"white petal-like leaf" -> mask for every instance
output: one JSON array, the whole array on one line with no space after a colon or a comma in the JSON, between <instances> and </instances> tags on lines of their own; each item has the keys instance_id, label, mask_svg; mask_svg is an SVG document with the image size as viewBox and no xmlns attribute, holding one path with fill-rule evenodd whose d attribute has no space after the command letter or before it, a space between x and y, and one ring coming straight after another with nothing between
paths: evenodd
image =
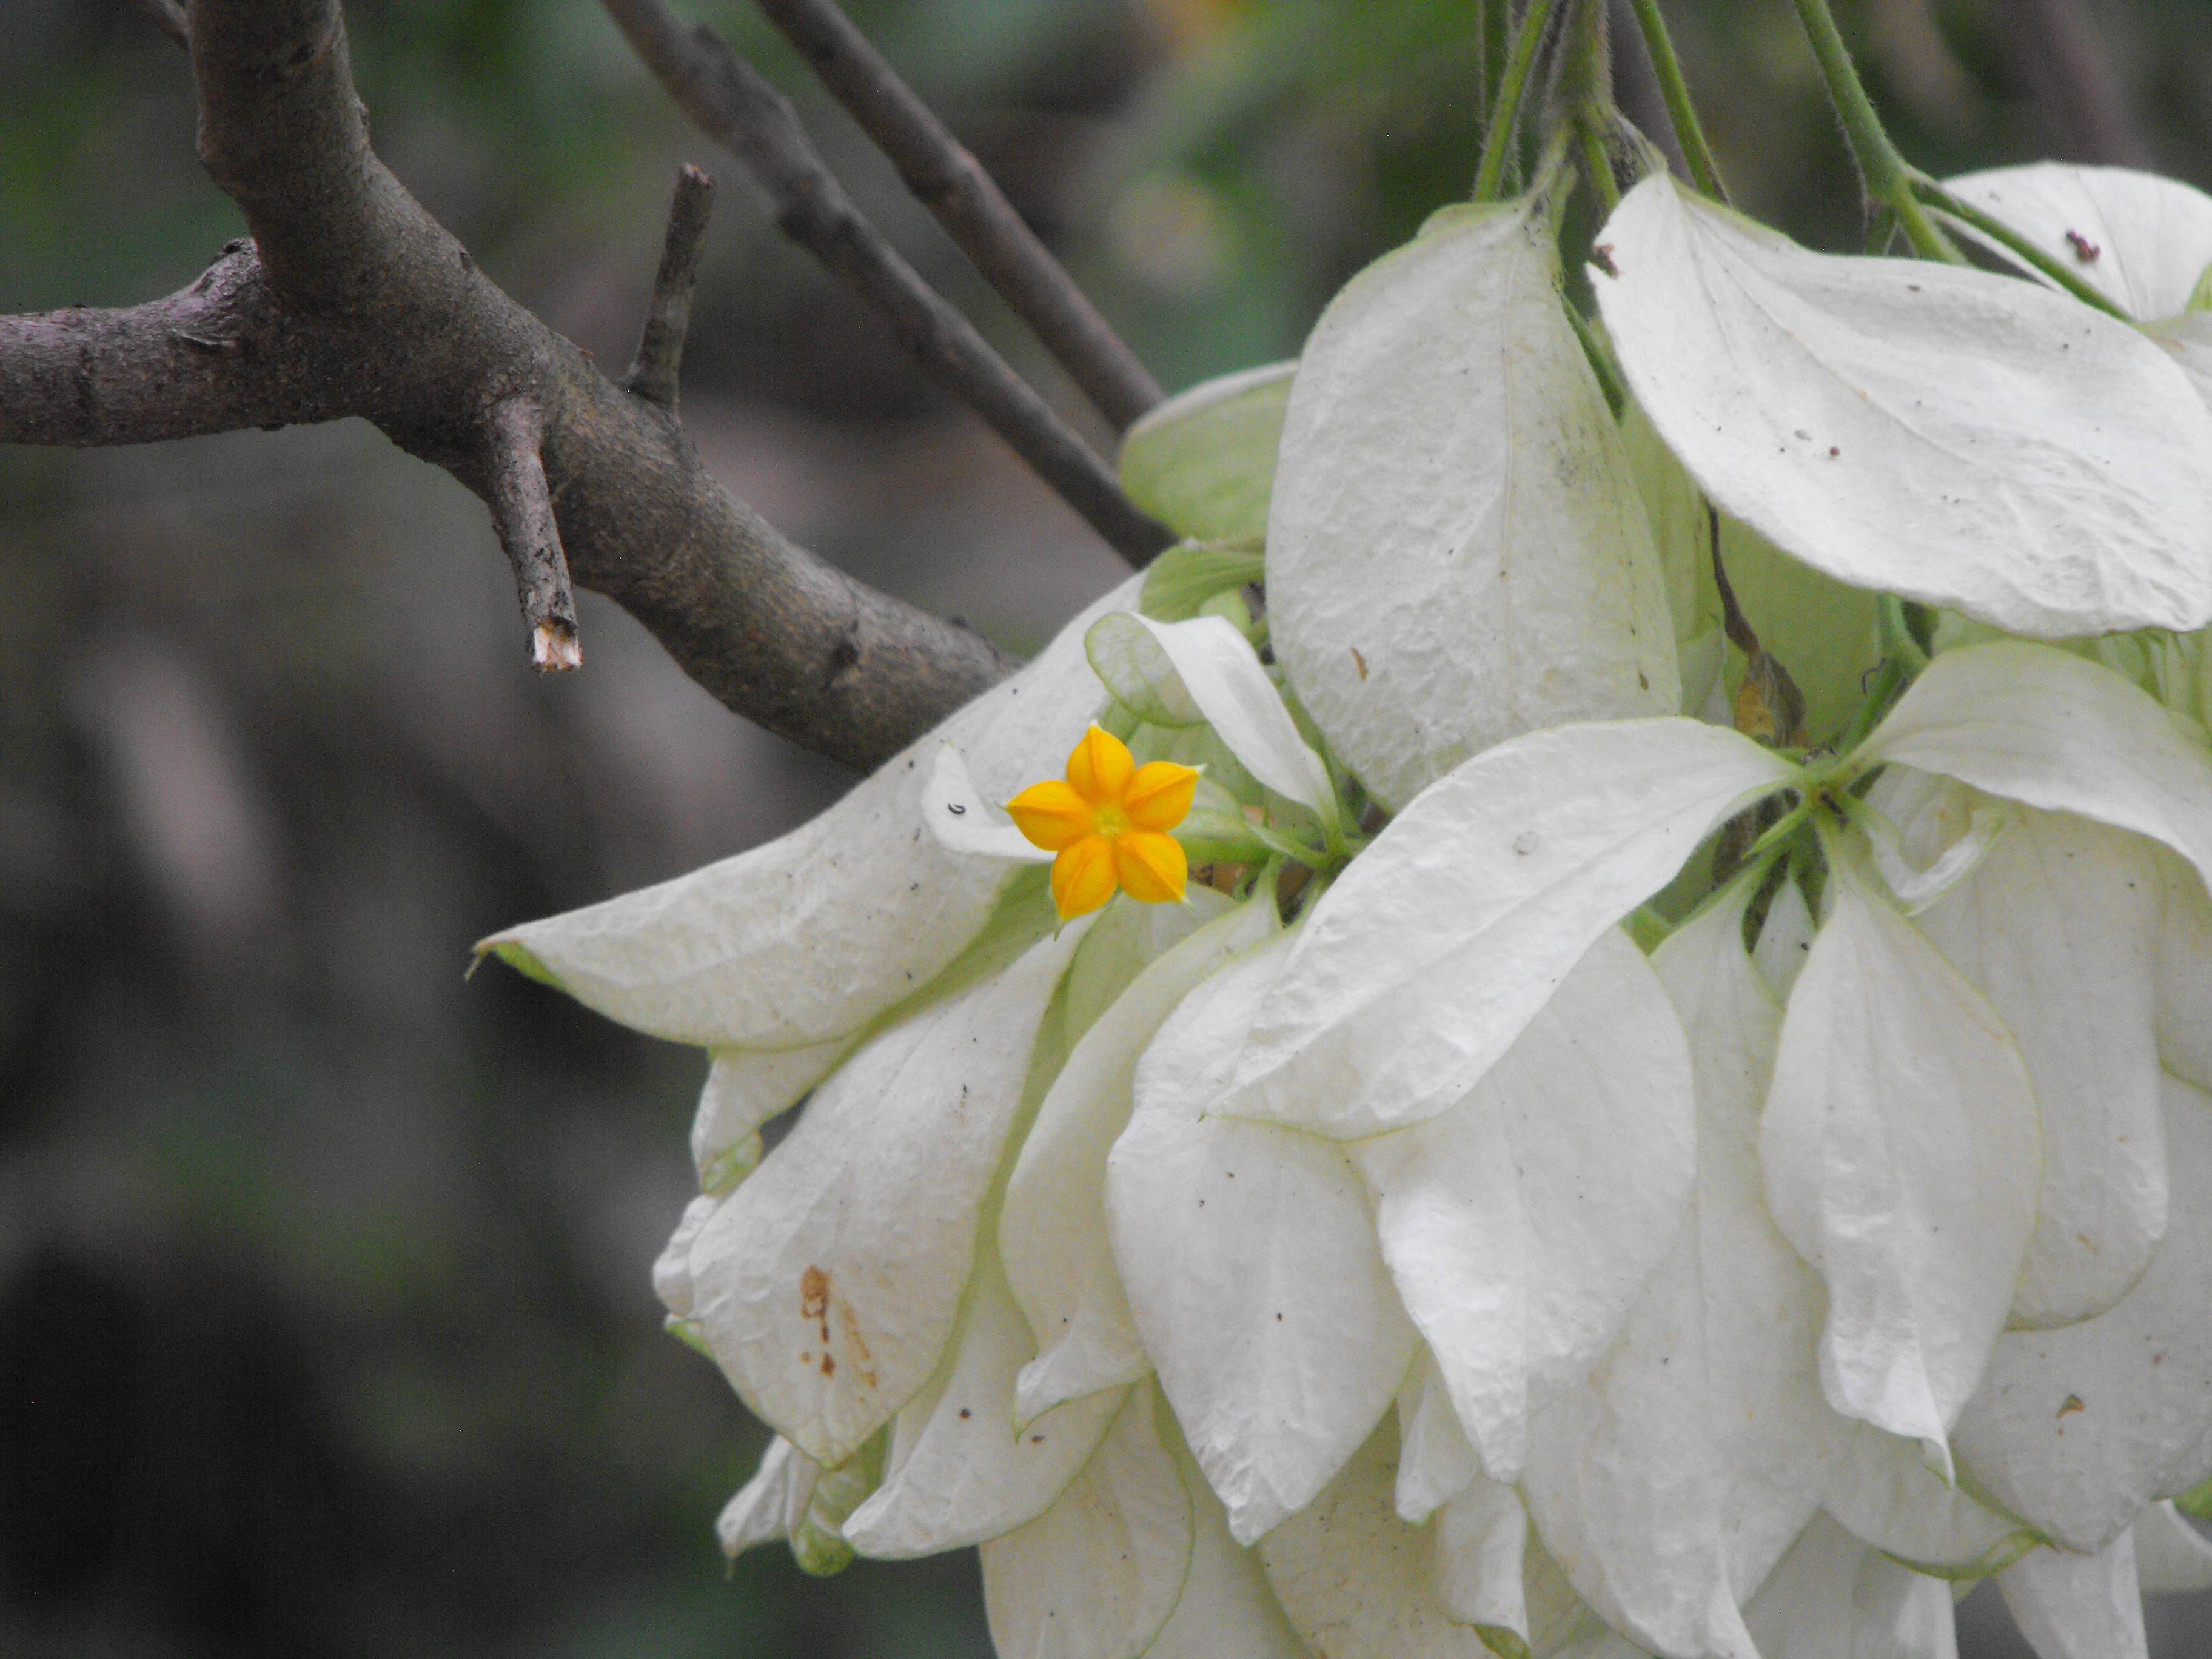
<instances>
[{"instance_id":1,"label":"white petal-like leaf","mask_svg":"<svg viewBox=\"0 0 2212 1659\"><path fill-rule=\"evenodd\" d=\"M1269 992L1226 1094L1208 1109L1256 1116L1342 1138L1395 1130L1433 1116L1462 1098L1514 1042L1592 943L1680 870L1703 836L1741 806L1800 777L1789 763L1739 735L1686 719L1571 726L1526 735L1468 761L1393 821L1315 906L1280 981Z\"/></svg>"},{"instance_id":2,"label":"white petal-like leaf","mask_svg":"<svg viewBox=\"0 0 2212 1659\"><path fill-rule=\"evenodd\" d=\"M2167 1071L2199 1088L2212 1091L2212 902L2196 872L2169 855L2161 854L2162 911L2154 1024L2160 1060Z\"/></svg>"},{"instance_id":3,"label":"white petal-like leaf","mask_svg":"<svg viewBox=\"0 0 2212 1659\"><path fill-rule=\"evenodd\" d=\"M1469 756L1519 732L1574 720L1675 714L1681 702L1665 586L1622 441L1563 307L1552 215L1545 198L1449 209L1433 216L1419 237L1359 274L1334 298L1309 339L1291 392L1267 540L1271 636L1301 700L1341 759L1394 811Z\"/></svg>"},{"instance_id":4,"label":"white petal-like leaf","mask_svg":"<svg viewBox=\"0 0 2212 1659\"><path fill-rule=\"evenodd\" d=\"M1476 1453L1460 1423L1435 1356L1424 1346L1415 1358L1397 1397L1397 1417L1401 1445L1395 1499L1397 1514L1409 1523L1417 1526L1481 1478Z\"/></svg>"},{"instance_id":5,"label":"white petal-like leaf","mask_svg":"<svg viewBox=\"0 0 2212 1659\"><path fill-rule=\"evenodd\" d=\"M846 1036L929 982L983 930L1021 866L948 852L923 827L924 790L942 744L954 744L986 799L1006 799L1040 777L1054 776L1103 700L1083 650L1085 634L1101 614L1133 606L1141 578L1133 577L1073 620L1030 665L981 696L871 775L827 811L781 839L666 883L493 936L479 945L613 1018L657 1036L705 1045L788 1049Z\"/></svg>"},{"instance_id":6,"label":"white petal-like leaf","mask_svg":"<svg viewBox=\"0 0 2212 1659\"><path fill-rule=\"evenodd\" d=\"M1270 1579L1291 1625L1314 1651L1334 1659L1492 1659L1491 1651L1474 1626L1456 1620L1438 1594L1432 1569L1431 1531L1406 1525L1393 1510L1395 1433L1386 1423L1312 1503L1269 1534L1258 1547Z\"/></svg>"},{"instance_id":7,"label":"white petal-like leaf","mask_svg":"<svg viewBox=\"0 0 2212 1659\"><path fill-rule=\"evenodd\" d=\"M2103 1551L2093 1556L2040 1547L1997 1575L1996 1582L2018 1629L2041 1659L2148 1659L2148 1647L2131 1535L2124 1531Z\"/></svg>"},{"instance_id":8,"label":"white petal-like leaf","mask_svg":"<svg viewBox=\"0 0 2212 1659\"><path fill-rule=\"evenodd\" d=\"M954 1359L896 1419L887 1479L844 1523L843 1536L860 1554L884 1559L908 1559L946 1551L1002 1535L1037 1516L1065 1489L1097 1449L1123 1402L1119 1391L1105 1390L1045 1413L1017 1431L1014 1416L1014 1378L1035 1347L994 1249L981 1255L953 1344Z\"/></svg>"},{"instance_id":9,"label":"white petal-like leaf","mask_svg":"<svg viewBox=\"0 0 2212 1659\"><path fill-rule=\"evenodd\" d=\"M1820 1352L1822 1389L1837 1412L1923 1443L1933 1456L1947 1457L1946 1437L2003 1325L2033 1224L2041 1164L2034 1101L2017 1045L1984 999L1871 888L1871 878L1830 842L1832 907L1789 1001L1759 1145L1771 1212L1783 1233L1823 1277L1830 1303Z\"/></svg>"},{"instance_id":10,"label":"white petal-like leaf","mask_svg":"<svg viewBox=\"0 0 2212 1659\"><path fill-rule=\"evenodd\" d=\"M1226 1512L1175 1432L1171 1421L1161 1427L1191 1500L1194 1540L1190 1570L1172 1617L1146 1652L1147 1659L1311 1659L1279 1604L1256 1550L1239 1545L1231 1534Z\"/></svg>"},{"instance_id":11,"label":"white petal-like leaf","mask_svg":"<svg viewBox=\"0 0 2212 1659\"><path fill-rule=\"evenodd\" d=\"M2193 1593L2212 1589L2212 1540L2178 1511L2170 1500L2145 1506L2130 1526L2139 1586L2144 1593Z\"/></svg>"},{"instance_id":12,"label":"white petal-like leaf","mask_svg":"<svg viewBox=\"0 0 2212 1659\"><path fill-rule=\"evenodd\" d=\"M793 1131L753 1176L723 1200L691 1243L692 1309L713 1353L749 1406L819 1462L835 1467L918 1392L934 1370L952 1330L975 1255L980 1212L1028 1087L1046 1012L1083 931L1080 921L1030 949L1000 972L870 1039L818 1091Z\"/></svg>"},{"instance_id":13,"label":"white petal-like leaf","mask_svg":"<svg viewBox=\"0 0 2212 1659\"><path fill-rule=\"evenodd\" d=\"M1376 1202L1376 1227L1401 1297L1433 1352L1459 1415L1493 1480L1520 1478L1529 1413L1575 1386L1610 1344L1680 1231L1693 1176L1696 1133L1691 1066L1680 1023L1652 968L1621 932L1604 933L1513 1045L1464 1101L1429 1123L1350 1147Z\"/></svg>"},{"instance_id":14,"label":"white petal-like leaf","mask_svg":"<svg viewBox=\"0 0 2212 1659\"><path fill-rule=\"evenodd\" d=\"M2069 653L2023 641L1998 641L1945 652L1931 663L1858 752L1865 760L1901 763L1948 775L1988 792L2049 810L2069 811L2160 840L2192 863L2207 884L2212 885L2212 752L2190 736L2155 700L2108 670Z\"/></svg>"},{"instance_id":15,"label":"white petal-like leaf","mask_svg":"<svg viewBox=\"0 0 2212 1659\"><path fill-rule=\"evenodd\" d=\"M1217 541L1256 538L1265 530L1285 404L1297 365L1293 362L1271 364L1200 382L1147 412L1124 434L1119 465L1123 488L1135 503L1186 538Z\"/></svg>"},{"instance_id":16,"label":"white petal-like leaf","mask_svg":"<svg viewBox=\"0 0 2212 1659\"><path fill-rule=\"evenodd\" d=\"M755 1475L726 1505L715 1522L716 1536L725 1554L732 1558L760 1543L787 1540L804 1522L820 1474L820 1467L798 1451L789 1441L778 1435L770 1441Z\"/></svg>"},{"instance_id":17,"label":"white petal-like leaf","mask_svg":"<svg viewBox=\"0 0 2212 1659\"><path fill-rule=\"evenodd\" d=\"M848 1038L800 1048L769 1051L732 1048L715 1049L702 1093L691 1133L691 1149L704 1192L724 1193L758 1163L758 1129L769 1120L795 1104L835 1068L854 1046Z\"/></svg>"},{"instance_id":18,"label":"white petal-like leaf","mask_svg":"<svg viewBox=\"0 0 2212 1659\"><path fill-rule=\"evenodd\" d=\"M1436 1517L1432 1572L1439 1597L1452 1619L1480 1630L1510 1632L1525 1644L1529 1626L1525 1577L1531 1525L1519 1491L1477 1475ZM1400 1486L1403 1487L1405 1451L1401 1449Z\"/></svg>"},{"instance_id":19,"label":"white petal-like leaf","mask_svg":"<svg viewBox=\"0 0 2212 1659\"><path fill-rule=\"evenodd\" d=\"M1050 863L1055 854L1029 842L1005 813L987 803L974 786L964 758L957 748L949 742L939 746L922 799L923 820L939 845L951 853L1030 863Z\"/></svg>"},{"instance_id":20,"label":"white petal-like leaf","mask_svg":"<svg viewBox=\"0 0 2212 1659\"><path fill-rule=\"evenodd\" d=\"M2172 1212L2168 1237L2135 1288L2111 1312L2061 1330L2006 1334L1996 1344L1980 1387L1959 1417L1953 1443L1961 1466L1991 1498L2069 1549L2095 1553L2117 1538L2145 1504L2185 1492L2212 1473L2212 1097L2170 1079L2166 1085L2166 1142L2172 1176Z\"/></svg>"},{"instance_id":21,"label":"white petal-like leaf","mask_svg":"<svg viewBox=\"0 0 2212 1659\"><path fill-rule=\"evenodd\" d=\"M1223 617L1207 616L1181 623L1159 623L1139 616L1137 620L1161 646L1193 702L1220 738L1254 777L1279 793L1310 807L1327 819L1334 813L1334 795L1324 764L1299 735L1285 703L1249 641Z\"/></svg>"},{"instance_id":22,"label":"white petal-like leaf","mask_svg":"<svg viewBox=\"0 0 2212 1659\"><path fill-rule=\"evenodd\" d=\"M1198 1462L1228 1508L1234 1535L1247 1543L1304 1506L1358 1446L1392 1401L1412 1357L1415 1340L1375 1241L1375 1219L1358 1176L1339 1146L1267 1125L1200 1115L1295 935L1286 934L1244 955L1194 990L1164 1027L1137 1068L1134 1115L1108 1159L1107 1205L1115 1258L1138 1329Z\"/></svg>"},{"instance_id":23,"label":"white petal-like leaf","mask_svg":"<svg viewBox=\"0 0 2212 1659\"><path fill-rule=\"evenodd\" d=\"M1161 1633L1182 1593L1194 1559L1192 1503L1153 1419L1153 1389L1142 1382L1132 1389L1098 1450L1060 1498L1033 1522L981 1547L986 1607L993 1644L1000 1659L1138 1659Z\"/></svg>"},{"instance_id":24,"label":"white petal-like leaf","mask_svg":"<svg viewBox=\"0 0 2212 1659\"><path fill-rule=\"evenodd\" d=\"M1942 1580L1923 1577L1877 1554L1824 1514L1816 1516L1744 1611L1746 1624L1767 1659L1958 1659L1951 1591Z\"/></svg>"},{"instance_id":25,"label":"white petal-like leaf","mask_svg":"<svg viewBox=\"0 0 2212 1659\"><path fill-rule=\"evenodd\" d=\"M1138 1056L1183 997L1231 958L1262 942L1278 927L1273 892L1265 892L1188 938L1146 968L1078 1042L1044 1100L1011 1177L1000 1222L1000 1250L1013 1291L1040 1348L1021 1377L1015 1419L1021 1421L1098 1389L1136 1380L1152 1368L1133 1322L1110 1254L1104 1200L1108 1152L1130 1119Z\"/></svg>"},{"instance_id":26,"label":"white petal-like leaf","mask_svg":"<svg viewBox=\"0 0 2212 1659\"><path fill-rule=\"evenodd\" d=\"M1946 188L2019 234L2141 323L2166 318L2183 311L2212 258L2212 197L2176 179L2127 169L2051 161L1963 174L1944 181ZM1961 225L1957 228L2041 281L2049 280L1999 244Z\"/></svg>"},{"instance_id":27,"label":"white petal-like leaf","mask_svg":"<svg viewBox=\"0 0 2212 1659\"><path fill-rule=\"evenodd\" d=\"M1842 1454L1831 1466L1820 1503L1828 1514L1867 1545L1916 1571L1958 1581L1975 1580L1999 1571L2043 1540L2021 1522L1983 1504L1929 1468L1919 1443L1860 1424L1851 1425Z\"/></svg>"},{"instance_id":28,"label":"white petal-like leaf","mask_svg":"<svg viewBox=\"0 0 2212 1659\"><path fill-rule=\"evenodd\" d=\"M1661 434L1717 504L1791 555L1848 584L1948 606L2013 633L2057 638L2144 626L2191 630L2212 619L2212 412L2161 350L2130 328L2068 297L1991 273L1926 262L1820 256L1656 175L1630 192L1601 233L1617 274L1592 278L1630 386Z\"/></svg>"},{"instance_id":29,"label":"white petal-like leaf","mask_svg":"<svg viewBox=\"0 0 2212 1659\"><path fill-rule=\"evenodd\" d=\"M2077 817L2021 808L1966 878L1918 915L1915 925L1987 998L2019 1042L2039 1112L2044 1160L2037 1223L2010 1311L2014 1326L2051 1327L2091 1316L2113 1306L2142 1273L2166 1229L2167 1200L2159 1060L2152 1027L2155 953L2160 915L2160 875L2150 842Z\"/></svg>"},{"instance_id":30,"label":"white petal-like leaf","mask_svg":"<svg viewBox=\"0 0 2212 1659\"><path fill-rule=\"evenodd\" d=\"M1200 929L1235 908L1228 896L1194 884L1182 904L1115 903L1098 914L1068 969L1064 1003L1064 1028L1071 1048L1148 966Z\"/></svg>"}]
</instances>

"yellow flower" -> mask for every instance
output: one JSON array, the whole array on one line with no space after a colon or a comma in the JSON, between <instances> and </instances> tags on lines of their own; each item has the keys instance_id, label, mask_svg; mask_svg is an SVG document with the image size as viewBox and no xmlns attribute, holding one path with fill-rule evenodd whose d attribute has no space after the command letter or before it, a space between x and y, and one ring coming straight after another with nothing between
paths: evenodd
<instances>
[{"instance_id":1,"label":"yellow flower","mask_svg":"<svg viewBox=\"0 0 2212 1659\"><path fill-rule=\"evenodd\" d=\"M1030 786L1006 805L1024 838L1054 854L1050 887L1060 916L1064 921L1100 908L1119 887L1140 902L1180 901L1187 881L1187 860L1182 847L1166 831L1180 823L1191 808L1198 772L1170 762L1152 762L1139 769L1122 742L1093 724L1069 755L1065 781L1049 780Z\"/></svg>"}]
</instances>

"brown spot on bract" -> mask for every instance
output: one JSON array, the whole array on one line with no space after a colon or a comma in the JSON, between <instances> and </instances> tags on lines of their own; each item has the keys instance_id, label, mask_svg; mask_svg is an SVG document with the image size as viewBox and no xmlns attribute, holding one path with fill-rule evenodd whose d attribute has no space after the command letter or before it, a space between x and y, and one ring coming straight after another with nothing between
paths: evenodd
<instances>
[{"instance_id":1,"label":"brown spot on bract","mask_svg":"<svg viewBox=\"0 0 2212 1659\"><path fill-rule=\"evenodd\" d=\"M826 1378L834 1376L836 1366L834 1358L829 1352L824 1352L821 1358L820 1365L821 1374Z\"/></svg>"},{"instance_id":2,"label":"brown spot on bract","mask_svg":"<svg viewBox=\"0 0 2212 1659\"><path fill-rule=\"evenodd\" d=\"M1352 647L1351 652L1359 679L1364 683L1368 677L1368 668L1363 655L1356 647Z\"/></svg>"},{"instance_id":3,"label":"brown spot on bract","mask_svg":"<svg viewBox=\"0 0 2212 1659\"><path fill-rule=\"evenodd\" d=\"M1639 671L1638 676L1640 690L1647 691L1650 689L1648 677L1644 672Z\"/></svg>"},{"instance_id":4,"label":"brown spot on bract","mask_svg":"<svg viewBox=\"0 0 2212 1659\"><path fill-rule=\"evenodd\" d=\"M2057 1417L2061 1418L2082 1412L2086 1409L2085 1404L2078 1395L2069 1394L2058 1409Z\"/></svg>"},{"instance_id":5,"label":"brown spot on bract","mask_svg":"<svg viewBox=\"0 0 2212 1659\"><path fill-rule=\"evenodd\" d=\"M857 1319L848 1304L840 1304L839 1312L849 1354L863 1382L871 1388L878 1387L878 1376L872 1365L872 1353L861 1334Z\"/></svg>"},{"instance_id":6,"label":"brown spot on bract","mask_svg":"<svg viewBox=\"0 0 2212 1659\"><path fill-rule=\"evenodd\" d=\"M971 1413L969 1408L963 1407L959 1410L958 1416L963 1420L967 1420L970 1419Z\"/></svg>"},{"instance_id":7,"label":"brown spot on bract","mask_svg":"<svg viewBox=\"0 0 2212 1659\"><path fill-rule=\"evenodd\" d=\"M802 1316L809 1320L820 1320L826 1315L831 1285L830 1276L818 1267L810 1266L803 1271L800 1281Z\"/></svg>"}]
</instances>

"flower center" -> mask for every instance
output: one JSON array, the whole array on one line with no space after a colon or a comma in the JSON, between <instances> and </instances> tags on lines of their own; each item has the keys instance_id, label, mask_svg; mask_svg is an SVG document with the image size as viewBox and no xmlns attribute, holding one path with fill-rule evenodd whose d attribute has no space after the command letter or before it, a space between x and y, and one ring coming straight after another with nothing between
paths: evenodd
<instances>
[{"instance_id":1,"label":"flower center","mask_svg":"<svg viewBox=\"0 0 2212 1659\"><path fill-rule=\"evenodd\" d=\"M1102 805L1094 809L1092 832L1109 840L1120 836L1132 827L1125 810L1118 805Z\"/></svg>"}]
</instances>

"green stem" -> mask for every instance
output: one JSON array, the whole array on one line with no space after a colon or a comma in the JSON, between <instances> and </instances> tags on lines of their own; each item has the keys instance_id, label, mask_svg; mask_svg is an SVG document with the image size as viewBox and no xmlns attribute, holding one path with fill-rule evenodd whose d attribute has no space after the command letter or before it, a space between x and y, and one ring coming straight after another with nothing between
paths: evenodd
<instances>
[{"instance_id":1,"label":"green stem","mask_svg":"<svg viewBox=\"0 0 2212 1659\"><path fill-rule=\"evenodd\" d=\"M1826 0L1796 0L1796 8L1822 76L1839 117L1869 199L1894 211L1916 253L1925 259L1965 264L1963 255L1927 216L1911 187L1911 171L1887 135L1857 75Z\"/></svg>"},{"instance_id":2,"label":"green stem","mask_svg":"<svg viewBox=\"0 0 2212 1659\"><path fill-rule=\"evenodd\" d=\"M1938 182L1915 170L1908 174L1916 198L1938 211L1998 243L2053 280L2074 297L2122 321L2133 321L2110 298L2056 258L2011 228L1968 202L1952 194Z\"/></svg>"},{"instance_id":3,"label":"green stem","mask_svg":"<svg viewBox=\"0 0 2212 1659\"><path fill-rule=\"evenodd\" d=\"M1498 97L1510 48L1510 0L1479 0L1480 9L1478 23L1481 86L1480 118L1487 125L1498 106Z\"/></svg>"},{"instance_id":4,"label":"green stem","mask_svg":"<svg viewBox=\"0 0 2212 1659\"><path fill-rule=\"evenodd\" d=\"M1561 297L1561 303L1616 421L1621 416L1628 400L1627 388L1605 342L1572 303Z\"/></svg>"},{"instance_id":5,"label":"green stem","mask_svg":"<svg viewBox=\"0 0 2212 1659\"><path fill-rule=\"evenodd\" d=\"M1838 756L1848 757L1863 742L1906 678L1905 665L1896 656L1886 656L1875 672L1875 679L1862 705L1834 749Z\"/></svg>"},{"instance_id":6,"label":"green stem","mask_svg":"<svg viewBox=\"0 0 2212 1659\"><path fill-rule=\"evenodd\" d=\"M1577 137L1582 148L1583 171L1596 198L1601 216L1608 218L1620 202L1620 192L1602 136L1585 119L1577 120Z\"/></svg>"},{"instance_id":7,"label":"green stem","mask_svg":"<svg viewBox=\"0 0 2212 1659\"><path fill-rule=\"evenodd\" d=\"M1717 167L1689 95L1686 82L1656 0L1632 0L1632 9L1644 40L1678 142L1696 186L1707 196L1725 203L1729 198Z\"/></svg>"},{"instance_id":8,"label":"green stem","mask_svg":"<svg viewBox=\"0 0 2212 1659\"><path fill-rule=\"evenodd\" d=\"M1534 64L1555 0L1529 0L1504 70L1479 163L1473 197L1477 202L1498 199L1499 181L1514 141L1520 108Z\"/></svg>"}]
</instances>

